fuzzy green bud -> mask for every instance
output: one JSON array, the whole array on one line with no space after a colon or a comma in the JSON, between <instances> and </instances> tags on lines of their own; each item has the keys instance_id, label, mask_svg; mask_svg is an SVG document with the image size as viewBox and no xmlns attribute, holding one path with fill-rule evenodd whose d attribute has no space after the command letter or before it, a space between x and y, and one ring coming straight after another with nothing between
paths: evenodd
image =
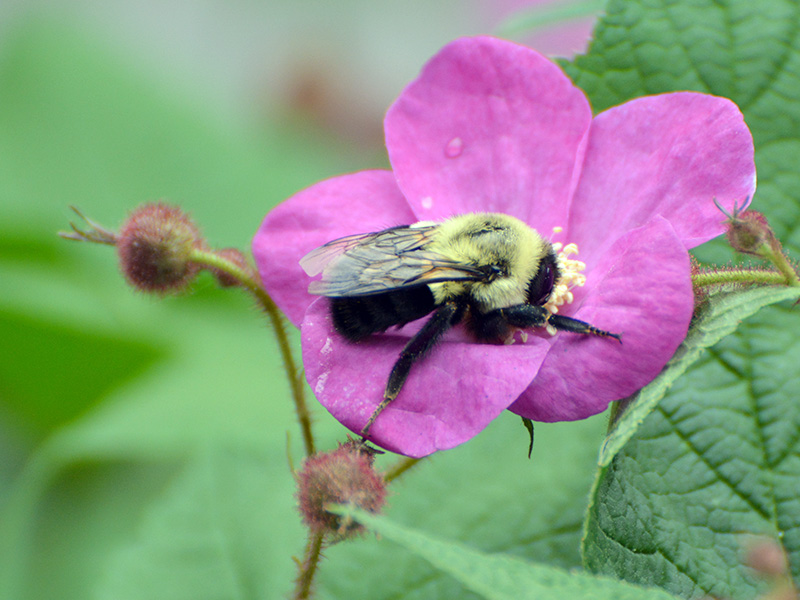
<instances>
[{"instance_id":1,"label":"fuzzy green bud","mask_svg":"<svg viewBox=\"0 0 800 600\"><path fill-rule=\"evenodd\" d=\"M800 281L796 268L784 253L780 242L769 225L765 216L758 212L750 210L741 211L735 206L732 214L727 213L715 199L715 204L728 218L727 224L728 228L726 235L732 247L739 252L757 256L770 262L783 274L788 285L800 286Z\"/></svg>"},{"instance_id":2,"label":"fuzzy green bud","mask_svg":"<svg viewBox=\"0 0 800 600\"><path fill-rule=\"evenodd\" d=\"M303 467L297 475L298 490L297 495L299 511L305 524L314 530L321 531L336 541L351 537L363 531L363 527L358 523L330 512L325 508L330 504L340 504L351 505L373 513L378 513L385 504L387 491L384 479L373 467L374 456L361 442L349 441L331 452L312 455L304 461Z\"/></svg>"},{"instance_id":3,"label":"fuzzy green bud","mask_svg":"<svg viewBox=\"0 0 800 600\"><path fill-rule=\"evenodd\" d=\"M764 215L755 211L749 210L729 218L726 235L729 242L734 249L740 252L766 258L771 251L780 251L780 245Z\"/></svg>"},{"instance_id":4,"label":"fuzzy green bud","mask_svg":"<svg viewBox=\"0 0 800 600\"><path fill-rule=\"evenodd\" d=\"M117 250L122 272L133 287L143 291L164 294L182 291L187 287L201 268L191 260L192 251L205 245L196 226L180 208L158 202L141 206L134 211L121 229L117 242Z\"/></svg>"}]
</instances>

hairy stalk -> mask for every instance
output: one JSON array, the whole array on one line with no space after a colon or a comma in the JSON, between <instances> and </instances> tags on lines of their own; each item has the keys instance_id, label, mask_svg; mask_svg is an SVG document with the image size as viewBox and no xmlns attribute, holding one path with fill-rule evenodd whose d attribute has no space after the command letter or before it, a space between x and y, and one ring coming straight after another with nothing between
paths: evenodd
<instances>
[{"instance_id":1,"label":"hairy stalk","mask_svg":"<svg viewBox=\"0 0 800 600\"><path fill-rule=\"evenodd\" d=\"M192 260L199 264L222 271L239 281L253 296L271 321L273 331L277 340L282 359L283 365L288 377L299 423L302 432L307 457L315 453L315 446L312 431L311 416L307 406L301 371L297 367L292 354L285 323L285 319L270 297L257 281L253 273L212 252L195 249L192 255Z\"/></svg>"},{"instance_id":2,"label":"hairy stalk","mask_svg":"<svg viewBox=\"0 0 800 600\"><path fill-rule=\"evenodd\" d=\"M775 249L770 248L770 252L767 253L767 258L771 261L784 277L786 285L795 287L800 286L800 279L795 268L780 248L779 243Z\"/></svg>"},{"instance_id":3,"label":"hairy stalk","mask_svg":"<svg viewBox=\"0 0 800 600\"><path fill-rule=\"evenodd\" d=\"M324 534L322 530L314 530L310 529L308 542L306 547L305 554L302 562L298 564L300 571L297 578L295 591L292 597L295 600L303 600L311 597L311 589L314 577L318 568L324 543Z\"/></svg>"},{"instance_id":4,"label":"hairy stalk","mask_svg":"<svg viewBox=\"0 0 800 600\"><path fill-rule=\"evenodd\" d=\"M700 287L735 284L744 285L752 284L769 285L797 285L787 281L787 276L780 272L743 269L720 270L706 271L692 275L693 282L696 287Z\"/></svg>"}]
</instances>

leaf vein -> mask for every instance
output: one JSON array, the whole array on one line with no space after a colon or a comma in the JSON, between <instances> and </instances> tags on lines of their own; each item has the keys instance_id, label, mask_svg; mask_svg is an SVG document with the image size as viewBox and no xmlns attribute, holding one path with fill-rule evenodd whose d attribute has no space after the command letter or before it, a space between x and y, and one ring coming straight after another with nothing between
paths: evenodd
<instances>
[{"instance_id":1,"label":"leaf vein","mask_svg":"<svg viewBox=\"0 0 800 600\"><path fill-rule=\"evenodd\" d=\"M750 96L747 106L753 106L765 95L771 91L777 95L775 83L793 56L793 51L798 45L798 32L800 32L800 11L792 10L793 18L793 24L787 29L794 33L787 39L783 50L774 64L774 68L771 74L765 78L761 86L753 91ZM786 99L788 103L792 103L793 99ZM744 108L744 102L739 106Z\"/></svg>"},{"instance_id":2,"label":"leaf vein","mask_svg":"<svg viewBox=\"0 0 800 600\"><path fill-rule=\"evenodd\" d=\"M717 466L711 463L697 446L692 442L691 437L679 428L674 416L666 411L661 403L656 408L672 426L677 436L696 457L727 487L739 498L755 512L767 521L773 522L773 518L764 511L763 507L759 506L749 495L742 492L737 485L722 473Z\"/></svg>"},{"instance_id":3,"label":"leaf vein","mask_svg":"<svg viewBox=\"0 0 800 600\"><path fill-rule=\"evenodd\" d=\"M636 555L653 556L657 555L661 557L675 568L677 572L686 577L698 589L705 595L710 595L711 589L706 588L682 565L678 564L676 560L665 550L653 543L651 552L644 549L639 549L631 548L622 541L618 540L602 527L598 525L598 531L605 537L607 541L618 546L624 550ZM642 523L641 519L638 520Z\"/></svg>"}]
</instances>

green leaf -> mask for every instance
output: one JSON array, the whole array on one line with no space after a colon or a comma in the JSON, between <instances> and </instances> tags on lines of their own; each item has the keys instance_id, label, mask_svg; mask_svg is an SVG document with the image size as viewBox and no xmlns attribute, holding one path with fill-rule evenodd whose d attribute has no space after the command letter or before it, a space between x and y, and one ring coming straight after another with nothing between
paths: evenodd
<instances>
[{"instance_id":1,"label":"green leaf","mask_svg":"<svg viewBox=\"0 0 800 600\"><path fill-rule=\"evenodd\" d=\"M766 536L781 544L788 555L794 582L800 581L800 431L799 377L795 358L800 350L800 314L775 307L766 310L763 321L743 324L741 336L727 336L693 366L645 420L632 439L600 473L586 527L584 558L587 569L647 585L659 586L685 598L703 596L749 600L763 590L763 585L743 563L743 555L755 536Z\"/></svg>"},{"instance_id":2,"label":"green leaf","mask_svg":"<svg viewBox=\"0 0 800 600\"><path fill-rule=\"evenodd\" d=\"M266 533L254 526L270 549L252 555L270 558L261 567L271 575L278 599L290 587L291 569L285 566L291 553L300 551L303 534L293 506L294 481L286 459L287 433L293 426L293 410L279 366L265 358L264 328L241 305L240 312L204 309L185 301L184 310L163 321L166 335L188 329L196 345L194 354L182 348L158 369L111 394L104 403L60 430L41 445L17 480L0 516L0 598L86 598L96 584L121 568L109 562L118 548L150 544L141 540L154 533L142 524L165 502L163 489L175 476L176 464L201 459L208 445L241 448L243 454L257 455L265 471L257 476L264 486L258 499L248 495L247 506L238 506L236 477L254 478L252 464L230 462L219 468L235 481L230 484L222 477L213 481L218 486L218 511L250 511L272 530ZM321 443L329 444L340 429L321 417L316 424ZM208 520L197 519L198 526L213 529ZM195 497L189 486L180 488L188 498ZM151 563L144 562L130 563L131 568ZM220 365L220 356L231 358ZM291 446L300 446L296 435ZM46 571L47 578L34 575Z\"/></svg>"},{"instance_id":3,"label":"green leaf","mask_svg":"<svg viewBox=\"0 0 800 600\"><path fill-rule=\"evenodd\" d=\"M539 600L587 599L598 600L666 600L676 598L661 590L643 588L609 578L593 576L544 565L529 563L513 556L480 552L462 544L428 535L400 525L384 517L379 517L363 511L341 506L333 510L352 517L377 533L429 561L432 565L455 578L467 588L483 598L494 600L517 600L521 598L535 598Z\"/></svg>"},{"instance_id":4,"label":"green leaf","mask_svg":"<svg viewBox=\"0 0 800 600\"><path fill-rule=\"evenodd\" d=\"M190 462L146 507L139 526L129 541L118 548L107 558L107 568L92 598L115 600L179 599L252 598L286 597L292 583L283 574L292 567L285 548L274 542L289 535L301 536L296 520L277 520L263 500L269 496L274 474L268 456L212 446L194 456Z\"/></svg>"},{"instance_id":5,"label":"green leaf","mask_svg":"<svg viewBox=\"0 0 800 600\"><path fill-rule=\"evenodd\" d=\"M587 55L578 57L568 69L578 85L590 95L593 106L597 112L636 96L662 93L681 89L705 92L729 97L742 106L755 106L764 101L763 93L774 97L780 88L795 84L798 72L791 69L797 59L791 55L798 43L796 32L797 3L792 0L765 0L756 4L740 1L722 3L711 0L700 0L690 3L673 0L650 0L646 2L623 0L609 0L605 16L597 26Z\"/></svg>"},{"instance_id":6,"label":"green leaf","mask_svg":"<svg viewBox=\"0 0 800 600\"><path fill-rule=\"evenodd\" d=\"M132 339L122 339L114 335L67 326L61 322L35 318L25 314L8 311L0 315L0 339L4 339L0 351L0 395L6 408L21 428L34 438L41 438L55 429L96 406L108 392L134 379L163 356L163 352L150 344ZM88 363L94 367L90 374L83 370Z\"/></svg>"},{"instance_id":7,"label":"green leaf","mask_svg":"<svg viewBox=\"0 0 800 600\"><path fill-rule=\"evenodd\" d=\"M630 403L601 448L598 464L602 467L608 466L613 458L636 432L638 428L679 377L698 360L704 351L735 331L741 322L766 306L786 300L800 299L800 288L786 288L766 287L752 289L721 292L710 295L693 321L686 338L659 376L630 399Z\"/></svg>"}]
</instances>

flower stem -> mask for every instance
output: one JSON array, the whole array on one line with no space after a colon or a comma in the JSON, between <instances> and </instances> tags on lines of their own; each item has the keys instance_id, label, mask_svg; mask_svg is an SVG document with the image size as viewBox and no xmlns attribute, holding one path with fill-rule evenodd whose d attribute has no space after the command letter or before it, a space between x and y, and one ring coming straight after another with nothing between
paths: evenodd
<instances>
[{"instance_id":1,"label":"flower stem","mask_svg":"<svg viewBox=\"0 0 800 600\"><path fill-rule=\"evenodd\" d=\"M782 272L754 270L748 269L721 269L717 270L707 271L694 274L692 279L695 286L702 287L718 285L732 284L791 285L800 285L797 281L797 275L794 274L794 282L790 279L788 275ZM790 265L789 268L793 274L794 272Z\"/></svg>"},{"instance_id":2,"label":"flower stem","mask_svg":"<svg viewBox=\"0 0 800 600\"><path fill-rule=\"evenodd\" d=\"M392 466L384 475L384 481L388 483L397 478L405 472L413 467L423 459L405 457Z\"/></svg>"},{"instance_id":3,"label":"flower stem","mask_svg":"<svg viewBox=\"0 0 800 600\"><path fill-rule=\"evenodd\" d=\"M766 254L767 257L775 266L785 278L785 284L794 287L800 286L800 279L794 267L780 248L779 243L777 248L770 247Z\"/></svg>"},{"instance_id":4,"label":"flower stem","mask_svg":"<svg viewBox=\"0 0 800 600\"><path fill-rule=\"evenodd\" d=\"M277 340L283 363L289 382L298 420L303 436L307 457L315 453L315 447L311 425L311 417L306 403L301 371L297 367L292 354L284 319L274 302L257 280L255 273L249 269L245 269L221 256L210 251L195 249L191 257L193 261L204 266L214 268L227 274L239 281L243 286L256 300L271 321L273 331Z\"/></svg>"},{"instance_id":5,"label":"flower stem","mask_svg":"<svg viewBox=\"0 0 800 600\"><path fill-rule=\"evenodd\" d=\"M303 561L299 564L300 572L296 581L296 586L293 599L298 600L303 600L310 597L312 584L320 561L324 538L324 532L321 530L316 530L310 529L308 542L306 547L305 554Z\"/></svg>"}]
</instances>

